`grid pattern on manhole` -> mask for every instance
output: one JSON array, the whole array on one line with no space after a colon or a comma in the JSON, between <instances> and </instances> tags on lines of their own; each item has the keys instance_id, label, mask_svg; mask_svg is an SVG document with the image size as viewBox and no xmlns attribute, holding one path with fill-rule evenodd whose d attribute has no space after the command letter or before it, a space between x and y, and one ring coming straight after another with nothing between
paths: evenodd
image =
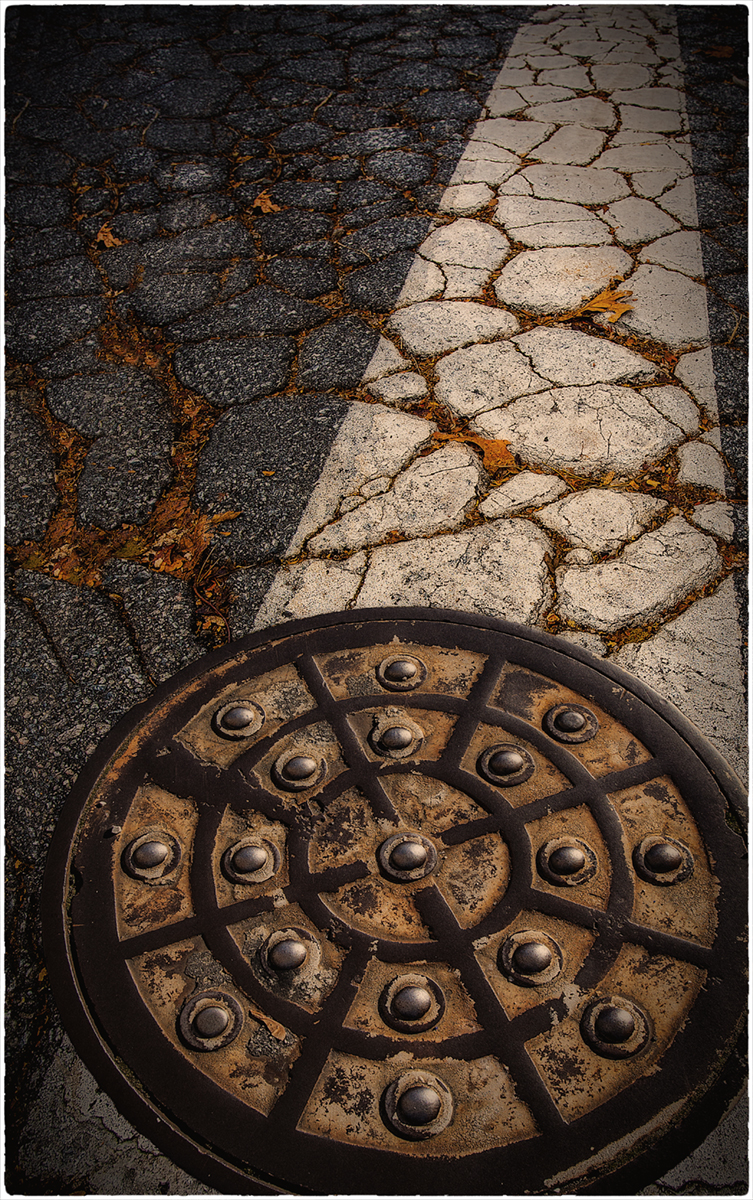
<instances>
[{"instance_id":1,"label":"grid pattern on manhole","mask_svg":"<svg viewBox=\"0 0 753 1200\"><path fill-rule=\"evenodd\" d=\"M72 954L92 1011L110 1043L158 1105L238 1166L296 1186L291 1149L303 1145L309 1186L338 1191L360 1169L378 1186L466 1189L476 1170L489 1185L490 1161L523 1186L539 1186L548 1173L571 1166L677 1099L676 1064L708 1039L687 1032L727 988L722 1024L735 1028L734 931L722 923L731 902L719 899L715 870L735 839L720 817L717 785L685 742L645 705L579 660L552 653L549 646L488 629L433 621L361 621L314 629L225 661L177 689L134 728L86 798L71 861L81 883L70 904Z\"/></svg>"}]
</instances>

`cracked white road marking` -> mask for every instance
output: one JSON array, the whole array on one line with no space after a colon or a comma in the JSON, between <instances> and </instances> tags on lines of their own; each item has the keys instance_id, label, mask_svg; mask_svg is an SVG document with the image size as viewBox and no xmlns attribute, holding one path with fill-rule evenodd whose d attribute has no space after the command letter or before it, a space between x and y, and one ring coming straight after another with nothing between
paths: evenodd
<instances>
[{"instance_id":1,"label":"cracked white road marking","mask_svg":"<svg viewBox=\"0 0 753 1200\"><path fill-rule=\"evenodd\" d=\"M724 489L706 299L680 55L672 8L621 6L545 8L520 28L418 254L363 381L364 403L353 404L288 552L299 560L282 568L257 618L257 626L338 608L411 604L454 607L537 625L614 659L673 700L743 772L746 745L738 613L731 579L726 579L723 552L733 535ZM510 443L518 466L489 480L473 445L430 447L435 421L404 411L419 402L442 426ZM567 323L610 285L630 293L627 311L594 311L574 329Z\"/></svg>"}]
</instances>

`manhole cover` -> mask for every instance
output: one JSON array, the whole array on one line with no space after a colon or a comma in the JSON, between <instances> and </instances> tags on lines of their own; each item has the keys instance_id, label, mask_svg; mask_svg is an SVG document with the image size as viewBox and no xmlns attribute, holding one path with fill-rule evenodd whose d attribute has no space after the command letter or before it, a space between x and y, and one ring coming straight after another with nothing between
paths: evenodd
<instances>
[{"instance_id":1,"label":"manhole cover","mask_svg":"<svg viewBox=\"0 0 753 1200\"><path fill-rule=\"evenodd\" d=\"M735 1042L745 1003L743 846L734 812L740 788L720 758L672 708L623 672L537 632L481 618L424 610L370 610L281 626L216 653L167 684L111 733L83 775L56 834L46 883L47 945L52 980L76 1046L123 1112L175 1160L223 1191L470 1194L566 1191L590 1185L665 1136L710 1085Z\"/></svg>"}]
</instances>

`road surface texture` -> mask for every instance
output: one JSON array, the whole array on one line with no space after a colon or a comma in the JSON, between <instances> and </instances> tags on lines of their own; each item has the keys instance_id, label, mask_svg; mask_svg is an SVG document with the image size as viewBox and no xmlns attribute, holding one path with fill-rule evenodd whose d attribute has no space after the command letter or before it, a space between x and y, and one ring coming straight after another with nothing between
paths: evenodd
<instances>
[{"instance_id":1,"label":"road surface texture","mask_svg":"<svg viewBox=\"0 0 753 1200\"><path fill-rule=\"evenodd\" d=\"M14 1194L210 1194L126 1124L72 1051L49 993L39 942L38 897L47 844L71 783L103 734L161 681L223 642L289 618L342 609L388 605L444 606L530 624L616 662L673 702L744 775L746 750L741 622L745 579L746 259L746 10L741 6L195 6L69 5L7 8L7 570L8 1100L7 1188ZM703 1146L643 1194L743 1194L747 1189L745 1104L736 1104Z\"/></svg>"}]
</instances>

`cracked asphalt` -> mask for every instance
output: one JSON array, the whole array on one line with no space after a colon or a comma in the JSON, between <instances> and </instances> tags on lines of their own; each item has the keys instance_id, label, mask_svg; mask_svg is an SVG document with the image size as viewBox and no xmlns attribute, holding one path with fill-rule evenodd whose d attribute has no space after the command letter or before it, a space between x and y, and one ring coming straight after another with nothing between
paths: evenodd
<instances>
[{"instance_id":1,"label":"cracked asphalt","mask_svg":"<svg viewBox=\"0 0 753 1200\"><path fill-rule=\"evenodd\" d=\"M742 6L204 6L95 4L6 8L6 585L8 1081L7 1189L14 1194L210 1194L126 1124L72 1051L49 993L40 945L38 897L47 844L70 786L102 735L157 684L216 646L282 620L338 609L406 604L459 608L534 625L623 666L676 704L744 776L747 360L747 10ZM747 1186L745 1107L730 1096L730 1113L703 1145L643 1194L745 1194Z\"/></svg>"}]
</instances>

